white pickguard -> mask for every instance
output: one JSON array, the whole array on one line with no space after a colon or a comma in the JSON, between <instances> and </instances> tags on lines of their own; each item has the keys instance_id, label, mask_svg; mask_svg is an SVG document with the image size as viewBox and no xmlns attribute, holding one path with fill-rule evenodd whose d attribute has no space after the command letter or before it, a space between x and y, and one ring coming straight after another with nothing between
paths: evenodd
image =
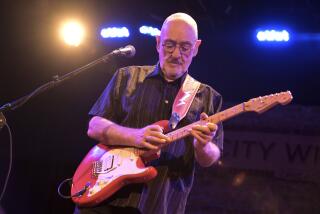
<instances>
[{"instance_id":1,"label":"white pickguard","mask_svg":"<svg viewBox=\"0 0 320 214\"><path fill-rule=\"evenodd\" d=\"M135 154L131 148L122 149L124 148L120 149L112 149L104 154L99 160L100 161L108 161L112 160L112 155L113 157L113 161L112 168L105 173L99 174L97 179L95 185L88 189L88 194L87 196L89 197L97 193L113 181L118 178L124 175L137 174L142 173L148 169L144 168L141 169L137 167L136 162L139 157L139 156Z\"/></svg>"}]
</instances>

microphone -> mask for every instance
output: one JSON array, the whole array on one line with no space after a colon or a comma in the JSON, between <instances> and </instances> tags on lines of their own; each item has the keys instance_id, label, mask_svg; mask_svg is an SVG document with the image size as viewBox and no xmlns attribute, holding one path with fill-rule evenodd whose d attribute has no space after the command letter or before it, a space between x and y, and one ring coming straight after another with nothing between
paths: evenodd
<instances>
[{"instance_id":1,"label":"microphone","mask_svg":"<svg viewBox=\"0 0 320 214\"><path fill-rule=\"evenodd\" d=\"M117 49L113 51L112 50L112 54L116 55L120 55L124 56L129 57L129 58L134 56L136 52L135 47L131 45L127 45L126 47Z\"/></svg>"}]
</instances>

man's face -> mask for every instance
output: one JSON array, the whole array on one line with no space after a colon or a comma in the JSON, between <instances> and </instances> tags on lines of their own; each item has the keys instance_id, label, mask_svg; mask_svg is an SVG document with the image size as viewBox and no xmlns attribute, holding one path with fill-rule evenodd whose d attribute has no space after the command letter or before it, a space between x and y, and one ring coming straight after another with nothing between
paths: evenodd
<instances>
[{"instance_id":1,"label":"man's face","mask_svg":"<svg viewBox=\"0 0 320 214\"><path fill-rule=\"evenodd\" d=\"M188 24L181 20L172 20L167 23L162 29L161 35L156 38L157 42L157 50L159 54L159 58L160 66L167 80L173 80L177 79L183 75L188 69L191 63L193 58L197 53L201 40L197 40L196 34L193 28Z\"/></svg>"}]
</instances>

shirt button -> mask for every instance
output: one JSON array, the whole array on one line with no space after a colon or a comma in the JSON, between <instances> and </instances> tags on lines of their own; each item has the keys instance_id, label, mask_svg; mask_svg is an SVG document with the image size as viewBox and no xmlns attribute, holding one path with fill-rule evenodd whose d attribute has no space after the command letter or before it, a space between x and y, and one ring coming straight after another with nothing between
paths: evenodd
<instances>
[{"instance_id":1,"label":"shirt button","mask_svg":"<svg viewBox=\"0 0 320 214\"><path fill-rule=\"evenodd\" d=\"M167 104L170 102L167 100L163 101Z\"/></svg>"}]
</instances>

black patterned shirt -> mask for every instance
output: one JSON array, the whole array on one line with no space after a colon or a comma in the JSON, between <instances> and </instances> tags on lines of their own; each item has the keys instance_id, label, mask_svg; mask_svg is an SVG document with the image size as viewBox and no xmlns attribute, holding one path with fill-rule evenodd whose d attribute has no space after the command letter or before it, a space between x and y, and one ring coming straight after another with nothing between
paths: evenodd
<instances>
[{"instance_id":1,"label":"black patterned shirt","mask_svg":"<svg viewBox=\"0 0 320 214\"><path fill-rule=\"evenodd\" d=\"M163 78L163 74L159 65L154 66L131 66L119 69L115 74L106 88L91 110L89 114L104 117L122 126L134 128L141 128L154 123L160 120L169 120L171 115L172 107L175 98L187 74L187 72L180 78L172 82L168 82ZM170 144L162 149L160 158L153 161L147 164L156 167L158 174L156 178L145 184L131 184L124 187L103 203L115 206L126 207L137 207L143 214L154 213L169 214L184 213L187 200L189 194L194 180L195 162L193 143L193 137L187 137ZM200 119L200 115L203 111L210 115L219 111L221 107L222 101L221 95L209 86L202 83L185 118L181 120L177 128L187 125ZM214 140L221 151L223 147L223 131L222 124L218 124L218 130Z\"/></svg>"}]
</instances>

